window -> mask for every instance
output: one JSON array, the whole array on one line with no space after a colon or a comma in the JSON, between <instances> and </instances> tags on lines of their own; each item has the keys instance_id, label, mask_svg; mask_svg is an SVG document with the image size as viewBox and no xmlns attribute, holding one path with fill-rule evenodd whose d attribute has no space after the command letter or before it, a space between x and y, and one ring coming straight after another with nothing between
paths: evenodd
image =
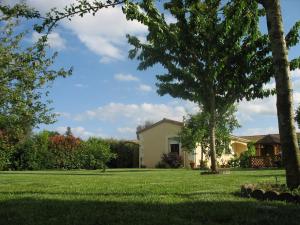
<instances>
[{"instance_id":1,"label":"window","mask_svg":"<svg viewBox=\"0 0 300 225\"><path fill-rule=\"evenodd\" d=\"M179 156L179 144L170 144L170 149L172 153L177 153Z\"/></svg>"}]
</instances>

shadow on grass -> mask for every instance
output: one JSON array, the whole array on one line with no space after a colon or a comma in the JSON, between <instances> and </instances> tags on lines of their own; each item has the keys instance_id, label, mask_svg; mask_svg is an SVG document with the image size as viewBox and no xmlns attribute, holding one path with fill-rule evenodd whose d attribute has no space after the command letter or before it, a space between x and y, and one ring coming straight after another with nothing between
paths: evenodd
<instances>
[{"instance_id":1,"label":"shadow on grass","mask_svg":"<svg viewBox=\"0 0 300 225\"><path fill-rule=\"evenodd\" d=\"M50 196L68 196L72 198L78 197L79 196L88 197L92 196L99 197L133 197L131 196L140 197L147 197L151 196L168 197L178 197L192 200L199 196L208 195L220 196L228 195L228 192L212 191L193 192L189 193L154 193L150 191L148 192L145 191L141 192L106 192L83 192L85 193L79 192L52 192L46 191L48 192L38 191L15 191L11 192L8 190L9 191L4 191L0 192L0 195L13 195L19 197L32 197L32 195L36 195L43 196L43 198L46 198ZM237 195L237 191L234 195L239 197L241 195Z\"/></svg>"},{"instance_id":2,"label":"shadow on grass","mask_svg":"<svg viewBox=\"0 0 300 225\"><path fill-rule=\"evenodd\" d=\"M300 217L300 207L295 205L288 205L276 203L265 203L253 201L195 201L175 203L135 202L94 201L72 200L39 199L27 198L20 198L0 202L0 224L7 225L83 225L164 225L194 225L198 224L213 225L257 225L261 224L266 225L299 225Z\"/></svg>"},{"instance_id":3,"label":"shadow on grass","mask_svg":"<svg viewBox=\"0 0 300 225\"><path fill-rule=\"evenodd\" d=\"M105 172L103 172L100 170L92 170L96 173L87 173L88 170L83 170L82 172L79 170L56 170L50 171L52 170L46 171L42 171L38 172L34 171L0 171L0 176L1 174L6 175L41 175L39 176L46 175L61 175L80 176L110 176L114 174L114 173L131 172L151 172L156 171L154 172L161 171L165 171L163 170L158 170L152 169L154 170L148 169L110 169Z\"/></svg>"},{"instance_id":4,"label":"shadow on grass","mask_svg":"<svg viewBox=\"0 0 300 225\"><path fill-rule=\"evenodd\" d=\"M106 172L103 172L99 171L99 173L87 173L73 172L75 173L65 171L59 172L31 172L26 171L22 172L0 172L0 175L36 175L40 176L47 175L47 176L49 175L53 176L51 175L68 176L111 176L114 175Z\"/></svg>"}]
</instances>

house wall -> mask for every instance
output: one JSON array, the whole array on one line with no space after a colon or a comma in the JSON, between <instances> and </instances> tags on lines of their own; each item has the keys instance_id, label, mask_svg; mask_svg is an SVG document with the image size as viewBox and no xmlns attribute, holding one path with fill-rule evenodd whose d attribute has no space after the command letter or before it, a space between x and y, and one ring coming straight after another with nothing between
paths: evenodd
<instances>
[{"instance_id":1,"label":"house wall","mask_svg":"<svg viewBox=\"0 0 300 225\"><path fill-rule=\"evenodd\" d=\"M234 140L232 140L230 145L231 151L231 153L229 154L224 154L220 157L217 158L217 163L218 161L219 165L225 165L227 164L229 160L233 158L235 154L239 157L241 153L245 151L247 151L247 144L248 143ZM196 162L197 165L200 165L201 155L201 147L199 146L196 150L197 153ZM211 158L204 154L204 161L207 161L207 165L210 169L211 163Z\"/></svg>"},{"instance_id":2,"label":"house wall","mask_svg":"<svg viewBox=\"0 0 300 225\"><path fill-rule=\"evenodd\" d=\"M169 142L169 138L177 137L182 127L181 125L165 122L157 125L140 133L139 132L140 152L140 157L139 164L140 168L143 165L149 168L154 168L161 159L162 155L170 152ZM232 140L230 146L232 150L232 154L224 154L219 158L217 159L220 165L225 164L232 158L234 154L239 155L243 152L247 150L247 143L235 140ZM188 153L182 149L180 144L180 154L184 162L184 167L189 167L189 162L193 161L196 167L200 166L201 154L201 147L199 144L193 153ZM210 159L204 155L204 160L207 160L208 164L208 167L210 167Z\"/></svg>"},{"instance_id":3,"label":"house wall","mask_svg":"<svg viewBox=\"0 0 300 225\"><path fill-rule=\"evenodd\" d=\"M139 132L140 150L140 166L144 165L149 168L154 168L159 161L161 161L161 158L164 153L166 154L170 151L169 146L168 139L174 137L178 137L178 133L181 131L181 126L171 123L165 122L151 128L140 133ZM185 161L184 164L186 165L188 158L186 154L184 154L180 145L180 154Z\"/></svg>"},{"instance_id":4,"label":"house wall","mask_svg":"<svg viewBox=\"0 0 300 225\"><path fill-rule=\"evenodd\" d=\"M232 142L231 140L231 148L233 152L233 154L236 154L238 156L242 155L240 154L242 153L246 151L247 151L247 143L233 140Z\"/></svg>"}]
</instances>

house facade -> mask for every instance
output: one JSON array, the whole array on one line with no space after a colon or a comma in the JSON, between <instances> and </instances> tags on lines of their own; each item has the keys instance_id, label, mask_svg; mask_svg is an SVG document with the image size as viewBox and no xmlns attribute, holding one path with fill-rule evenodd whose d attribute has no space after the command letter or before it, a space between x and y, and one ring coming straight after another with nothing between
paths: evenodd
<instances>
[{"instance_id":1,"label":"house facade","mask_svg":"<svg viewBox=\"0 0 300 225\"><path fill-rule=\"evenodd\" d=\"M138 140L140 145L139 150L139 166L141 167L154 168L161 160L162 154L167 154L171 152L176 153L182 158L184 167L189 167L191 161L194 163L196 167L200 166L201 157L208 162L207 166L210 166L210 160L202 153L200 145L195 149L193 153L189 153L182 148L179 138L179 134L183 126L184 123L168 119L164 119L156 123L137 132ZM231 148L231 153L222 155L222 157L218 159L220 165L225 164L236 154L239 155L243 152L247 150L247 144L248 140L238 137L232 136L230 148Z\"/></svg>"},{"instance_id":2,"label":"house facade","mask_svg":"<svg viewBox=\"0 0 300 225\"><path fill-rule=\"evenodd\" d=\"M184 166L186 166L189 162L189 160L197 161L197 159L193 159L194 156L183 151L178 135L183 125L183 123L177 121L166 119L164 119L148 127L137 132L138 140L140 145L139 150L140 155L139 156L140 160L139 165L141 167L145 166L149 168L154 168L161 160L162 155L171 152L177 153L182 157Z\"/></svg>"}]
</instances>

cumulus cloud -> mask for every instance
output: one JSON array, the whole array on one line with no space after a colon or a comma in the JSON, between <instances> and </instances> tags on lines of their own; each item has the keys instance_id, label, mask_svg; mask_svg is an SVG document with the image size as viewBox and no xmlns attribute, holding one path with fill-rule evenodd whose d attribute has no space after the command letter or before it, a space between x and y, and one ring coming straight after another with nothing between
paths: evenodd
<instances>
[{"instance_id":1,"label":"cumulus cloud","mask_svg":"<svg viewBox=\"0 0 300 225\"><path fill-rule=\"evenodd\" d=\"M252 101L247 101L245 100L238 104L238 111L237 115L239 119L241 122L250 120L254 120L257 116L277 116L276 99L276 95L267 98L261 99L256 99ZM294 102L294 106L297 107L300 103L300 92L294 92L293 95Z\"/></svg>"},{"instance_id":2,"label":"cumulus cloud","mask_svg":"<svg viewBox=\"0 0 300 225\"><path fill-rule=\"evenodd\" d=\"M138 90L144 92L148 92L152 91L152 87L148 85L144 84L140 84L138 88Z\"/></svg>"},{"instance_id":3,"label":"cumulus cloud","mask_svg":"<svg viewBox=\"0 0 300 225\"><path fill-rule=\"evenodd\" d=\"M116 74L114 77L115 80L122 81L138 81L140 80L136 77L130 74L126 74L118 73L120 74Z\"/></svg>"},{"instance_id":4,"label":"cumulus cloud","mask_svg":"<svg viewBox=\"0 0 300 225\"><path fill-rule=\"evenodd\" d=\"M291 72L292 78L299 79L300 77L300 69L297 69Z\"/></svg>"},{"instance_id":5,"label":"cumulus cloud","mask_svg":"<svg viewBox=\"0 0 300 225\"><path fill-rule=\"evenodd\" d=\"M117 130L119 133L126 134L130 133L131 134L136 132L136 129L135 128L127 127L119 127L121 128L117 128Z\"/></svg>"},{"instance_id":6,"label":"cumulus cloud","mask_svg":"<svg viewBox=\"0 0 300 225\"><path fill-rule=\"evenodd\" d=\"M137 125L149 120L154 121L158 121L164 118L174 119L175 120L182 121L183 116L187 115L189 113L194 113L196 106L190 103L184 104L176 104L172 103L166 104L153 104L149 103L137 104L133 104L113 103L113 102L106 105L99 107L96 109L89 110L83 113L79 114L75 116L75 120L82 121L87 119L92 120L107 121L116 123L119 121L126 121L134 127Z\"/></svg>"},{"instance_id":7,"label":"cumulus cloud","mask_svg":"<svg viewBox=\"0 0 300 225\"><path fill-rule=\"evenodd\" d=\"M140 37L145 36L147 29L144 25L136 21L127 21L125 16L122 11L121 7L118 6L113 8L111 7L102 9L94 16L90 14L85 15L83 18L76 16L70 21L66 20L61 21L59 24L66 28L70 31L91 51L99 56L100 58L99 62L104 63L109 63L118 60L126 59L128 47L127 41L125 35L128 34L136 35ZM76 2L75 0L27 0L26 3L31 6L44 13L48 12L51 8L55 7L61 10L67 5Z\"/></svg>"},{"instance_id":8,"label":"cumulus cloud","mask_svg":"<svg viewBox=\"0 0 300 225\"><path fill-rule=\"evenodd\" d=\"M257 115L266 115L270 116L276 115L276 100L275 96L270 96L272 97L261 99L256 99L252 101L247 101L245 100L241 102L238 106L238 113L239 117L244 117L243 119L247 118L249 119Z\"/></svg>"},{"instance_id":9,"label":"cumulus cloud","mask_svg":"<svg viewBox=\"0 0 300 225\"><path fill-rule=\"evenodd\" d=\"M61 117L69 119L71 118L71 114L67 112L55 112L55 114L59 117Z\"/></svg>"},{"instance_id":10,"label":"cumulus cloud","mask_svg":"<svg viewBox=\"0 0 300 225\"><path fill-rule=\"evenodd\" d=\"M63 39L59 33L55 32L48 34L48 38L47 43L50 47L51 48L58 50L62 50L66 48L66 43L65 39ZM36 32L35 31L32 35L32 40L33 42L37 42L42 35Z\"/></svg>"},{"instance_id":11,"label":"cumulus cloud","mask_svg":"<svg viewBox=\"0 0 300 225\"><path fill-rule=\"evenodd\" d=\"M239 132L238 136L239 135L253 135L270 134L278 134L279 132L277 125L276 127L274 126L269 126L271 127L255 128L250 128L243 130L245 131Z\"/></svg>"},{"instance_id":12,"label":"cumulus cloud","mask_svg":"<svg viewBox=\"0 0 300 225\"><path fill-rule=\"evenodd\" d=\"M79 137L83 139L86 139L90 137L105 137L105 135L100 132L92 132L85 129L84 127L79 126L77 127L71 127L71 130L73 134L75 137ZM59 126L61 127L57 127L55 130L61 134L65 134L67 127L65 126Z\"/></svg>"},{"instance_id":13,"label":"cumulus cloud","mask_svg":"<svg viewBox=\"0 0 300 225\"><path fill-rule=\"evenodd\" d=\"M88 85L80 83L78 83L74 85L75 87L80 88L87 88L88 86Z\"/></svg>"}]
</instances>

